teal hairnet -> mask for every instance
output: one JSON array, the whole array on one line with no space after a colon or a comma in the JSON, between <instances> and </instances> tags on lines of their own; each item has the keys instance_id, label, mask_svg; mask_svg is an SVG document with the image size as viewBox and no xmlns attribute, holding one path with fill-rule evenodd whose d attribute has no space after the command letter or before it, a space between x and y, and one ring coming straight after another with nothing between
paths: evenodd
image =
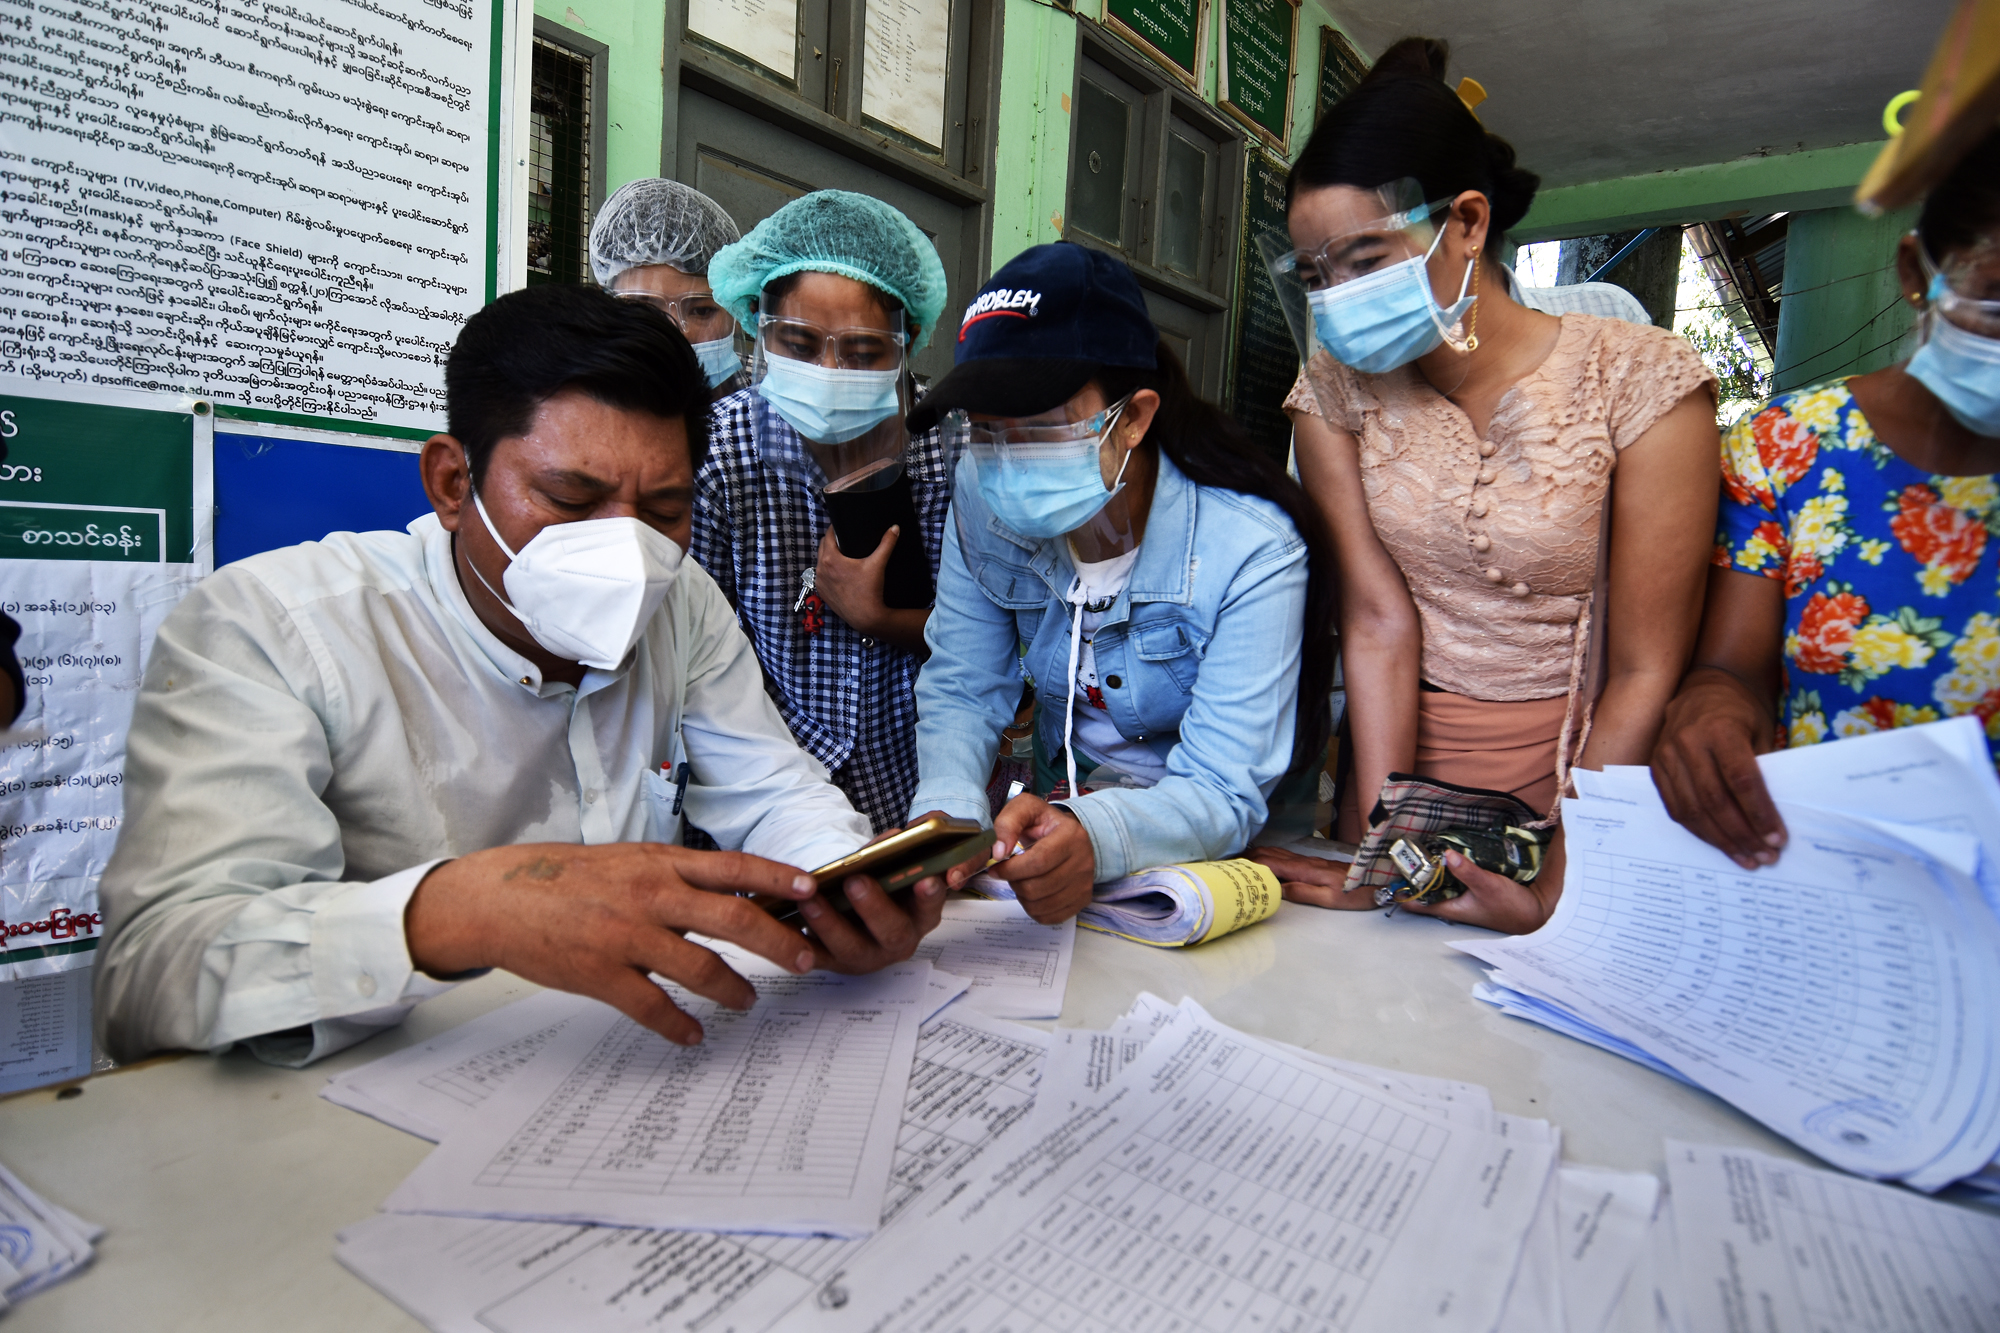
<instances>
[{"instance_id":1,"label":"teal hairnet","mask_svg":"<svg viewBox=\"0 0 2000 1333\"><path fill-rule=\"evenodd\" d=\"M855 279L891 295L903 305L909 322L920 329L912 350L919 350L929 341L946 303L946 276L935 246L903 213L874 198L851 192L823 189L792 201L758 224L743 240L720 249L710 261L708 278L715 297L747 331L755 333L751 302L771 281L802 271L828 272Z\"/></svg>"}]
</instances>

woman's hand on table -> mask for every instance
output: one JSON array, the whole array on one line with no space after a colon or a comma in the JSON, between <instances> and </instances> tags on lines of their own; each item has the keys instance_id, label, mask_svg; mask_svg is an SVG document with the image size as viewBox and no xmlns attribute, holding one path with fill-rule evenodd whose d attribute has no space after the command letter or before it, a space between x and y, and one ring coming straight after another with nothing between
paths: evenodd
<instances>
[{"instance_id":1,"label":"woman's hand on table","mask_svg":"<svg viewBox=\"0 0 2000 1333\"><path fill-rule=\"evenodd\" d=\"M1457 852L1447 852L1446 866L1467 891L1459 897L1428 905L1409 903L1400 904L1408 911L1512 934L1526 934L1537 930L1548 920L1560 898L1566 861L1565 841L1560 829L1544 855L1541 871L1535 880L1526 884L1478 867Z\"/></svg>"},{"instance_id":2,"label":"woman's hand on table","mask_svg":"<svg viewBox=\"0 0 2000 1333\"><path fill-rule=\"evenodd\" d=\"M1348 864L1304 855L1277 847L1255 847L1246 853L1247 858L1266 867L1280 880L1284 898L1289 901L1335 910L1375 910L1372 893L1360 890L1350 893L1343 891L1349 868Z\"/></svg>"},{"instance_id":3,"label":"woman's hand on table","mask_svg":"<svg viewBox=\"0 0 2000 1333\"><path fill-rule=\"evenodd\" d=\"M1065 807L1051 805L1040 797L1024 793L1011 800L995 819L994 857L1001 858L987 873L1009 884L1029 917L1044 924L1057 924L1072 918L1089 905L1095 880L1094 848L1079 819ZM950 872L952 887L959 887L978 870L962 866Z\"/></svg>"}]
</instances>

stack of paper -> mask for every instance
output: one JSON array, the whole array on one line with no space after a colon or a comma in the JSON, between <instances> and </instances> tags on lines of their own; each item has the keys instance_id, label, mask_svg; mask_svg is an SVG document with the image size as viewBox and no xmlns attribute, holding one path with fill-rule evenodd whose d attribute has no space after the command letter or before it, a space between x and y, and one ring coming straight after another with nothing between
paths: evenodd
<instances>
[{"instance_id":1,"label":"stack of paper","mask_svg":"<svg viewBox=\"0 0 2000 1333\"><path fill-rule=\"evenodd\" d=\"M1497 968L1475 993L1509 1011L1635 1059L1714 1092L1810 1151L1851 1172L1934 1190L1983 1170L2000 1149L2000 788L1974 720L1958 720L1772 756L1764 769L1791 836L1777 865L1747 872L1673 822L1640 769L1584 777L1585 797L1564 803L1568 863L1563 896L1550 921L1532 936L1457 944Z\"/></svg>"},{"instance_id":2,"label":"stack of paper","mask_svg":"<svg viewBox=\"0 0 2000 1333\"><path fill-rule=\"evenodd\" d=\"M1158 947L1178 947L1202 943L1260 922L1274 915L1282 903L1281 885L1272 871L1247 859L1159 866L1095 886L1091 904L1082 910L1075 922L1084 927ZM972 879L969 889L1010 903L1015 900L1012 886L988 873Z\"/></svg>"},{"instance_id":3,"label":"stack of paper","mask_svg":"<svg viewBox=\"0 0 2000 1333\"><path fill-rule=\"evenodd\" d=\"M386 1213L342 1231L338 1255L342 1263L439 1333L491 1333L495 1329L727 1328L752 1333L772 1327L795 1305L811 1302L870 1241L674 1230L622 1230L579 1225ZM994 1137L1029 1113L1048 1040L1044 1034L960 1005L924 1023L900 1113L900 1130L879 1223L886 1226L933 1192L953 1190ZM337 1080L325 1095L404 1127L425 1122L448 1134L518 1069L518 1046L593 1006L577 997L545 992ZM372 1107L358 1106L351 1093L365 1088Z\"/></svg>"},{"instance_id":4,"label":"stack of paper","mask_svg":"<svg viewBox=\"0 0 2000 1333\"><path fill-rule=\"evenodd\" d=\"M59 1206L44 1200L4 1167L0 1165L0 1310L64 1279L93 1261L95 1244L105 1229L86 1222Z\"/></svg>"},{"instance_id":5,"label":"stack of paper","mask_svg":"<svg viewBox=\"0 0 2000 1333\"><path fill-rule=\"evenodd\" d=\"M1496 1329L1501 1333L1606 1333L1622 1300L1638 1301L1650 1312L1655 1297L1649 1272L1641 1280L1644 1292L1626 1293L1648 1251L1659 1188L1655 1176L1561 1166L1542 1183L1535 1213L1524 1229L1519 1258ZM1226 1033L1189 1000L1177 1007L1143 993L1123 1019L1106 1032L1059 1030L1046 1067L1031 1135L1055 1131L1083 1108L1102 1100L1128 1067L1138 1062L1155 1036L1185 1011ZM1488 1090L1477 1085L1370 1066L1272 1042L1256 1044L1374 1090L1445 1125L1484 1132L1523 1145L1546 1145L1552 1165L1561 1136L1546 1122L1495 1112ZM1357 1314L1347 1328L1378 1327ZM1301 1322L1300 1327L1339 1326ZM1214 1326L1196 1321L1190 1329Z\"/></svg>"},{"instance_id":6,"label":"stack of paper","mask_svg":"<svg viewBox=\"0 0 2000 1333\"><path fill-rule=\"evenodd\" d=\"M2000 1217L1743 1149L1690 1145L1669 1140L1666 1155L1672 1197L1677 1270L1667 1282L1675 1329L1810 1329L1833 1333L1916 1333L1993 1328L2000 1319Z\"/></svg>"}]
</instances>

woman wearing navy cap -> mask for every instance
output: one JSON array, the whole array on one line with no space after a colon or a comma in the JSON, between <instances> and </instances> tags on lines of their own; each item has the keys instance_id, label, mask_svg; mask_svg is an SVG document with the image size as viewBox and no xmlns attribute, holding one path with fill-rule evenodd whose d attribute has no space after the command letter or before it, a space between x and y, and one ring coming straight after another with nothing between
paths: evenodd
<instances>
[{"instance_id":1,"label":"woman wearing navy cap","mask_svg":"<svg viewBox=\"0 0 2000 1333\"><path fill-rule=\"evenodd\" d=\"M1017 795L993 820L999 849L1026 848L994 868L1037 921L1066 921L1089 903L1092 885L1156 865L1236 854L1267 821L1269 795L1296 760L1309 759L1323 741L1333 644L1302 627L1332 625L1332 576L1305 493L1218 409L1197 397L1177 357L1157 336L1132 273L1116 258L1069 243L1032 247L996 273L964 312L954 368L910 414L911 431L927 430L944 412L967 412L971 433L955 492L927 639L931 655L917 682L919 783L911 811L987 819L986 785L1003 728L1014 720L1024 673L1038 698L1037 755L1062 755L1060 783L1038 764L1038 793ZM955 887L977 866L951 872Z\"/></svg>"}]
</instances>

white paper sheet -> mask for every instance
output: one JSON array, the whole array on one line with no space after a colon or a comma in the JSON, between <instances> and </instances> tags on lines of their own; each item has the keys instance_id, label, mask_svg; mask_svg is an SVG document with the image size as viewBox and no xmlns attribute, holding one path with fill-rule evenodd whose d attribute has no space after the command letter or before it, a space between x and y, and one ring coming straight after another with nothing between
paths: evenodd
<instances>
[{"instance_id":1,"label":"white paper sheet","mask_svg":"<svg viewBox=\"0 0 2000 1333\"><path fill-rule=\"evenodd\" d=\"M586 1333L635 1327L761 1333L797 1300L809 1299L870 1241L618 1231L603 1228L385 1213L342 1232L339 1257L352 1270L439 1333L489 1333L496 1327L564 1328ZM924 1025L906 1100L884 1224L967 1175L993 1136L1023 1117L1032 1103L1048 1038L1040 1032L961 1007ZM686 1265L678 1279L668 1275L676 1265Z\"/></svg>"},{"instance_id":2,"label":"white paper sheet","mask_svg":"<svg viewBox=\"0 0 2000 1333\"><path fill-rule=\"evenodd\" d=\"M902 131L933 148L943 145L951 0L875 0L868 5L865 17L863 114Z\"/></svg>"},{"instance_id":3,"label":"white paper sheet","mask_svg":"<svg viewBox=\"0 0 2000 1333\"><path fill-rule=\"evenodd\" d=\"M1798 1329L1821 1333L1920 1333L1993 1327L2000 1316L2000 1217L1746 1150L1667 1141L1667 1164L1673 1197L1681 1282L1689 1330Z\"/></svg>"},{"instance_id":4,"label":"white paper sheet","mask_svg":"<svg viewBox=\"0 0 2000 1333\"><path fill-rule=\"evenodd\" d=\"M321 1092L321 1096L434 1143L511 1076L576 1014L602 1008L599 1002L560 991L544 990L467 1022L436 1037L331 1078Z\"/></svg>"},{"instance_id":5,"label":"white paper sheet","mask_svg":"<svg viewBox=\"0 0 2000 1333\"><path fill-rule=\"evenodd\" d=\"M1566 1333L1603 1333L1647 1250L1661 1189L1658 1178L1648 1173L1629 1173L1565 1166L1558 1171L1560 1274Z\"/></svg>"},{"instance_id":6,"label":"white paper sheet","mask_svg":"<svg viewBox=\"0 0 2000 1333\"><path fill-rule=\"evenodd\" d=\"M971 985L965 1001L998 1017L1027 1020L1057 1018L1061 1012L1075 947L1076 925L1073 920L1051 927L1030 919L1017 903L955 898L946 903L940 925L920 943L915 956L929 960L940 970L967 978Z\"/></svg>"},{"instance_id":7,"label":"white paper sheet","mask_svg":"<svg viewBox=\"0 0 2000 1333\"><path fill-rule=\"evenodd\" d=\"M906 1218L856 1263L842 1285L846 1301L799 1307L786 1326L828 1332L1006 1328L1015 1333L1088 1327L1199 1330L1275 1328L1281 1316L1310 1328L1489 1330L1497 1317L1553 1159L1553 1149L1438 1124L1429 1114L1223 1026L1186 1006L1104 1098L1043 1137L1014 1133L993 1151L987 1175L939 1211ZM1448 1236L1450 1263L1436 1261Z\"/></svg>"},{"instance_id":8,"label":"white paper sheet","mask_svg":"<svg viewBox=\"0 0 2000 1333\"><path fill-rule=\"evenodd\" d=\"M730 1011L671 987L676 1002L702 1022L707 1038L696 1047L675 1047L603 1005L577 1014L463 1119L385 1204L388 1210L674 1228L865 1235L879 1220L925 997L929 963L915 960L866 977L758 975L759 1002L746 1012Z\"/></svg>"},{"instance_id":9,"label":"white paper sheet","mask_svg":"<svg viewBox=\"0 0 2000 1333\"><path fill-rule=\"evenodd\" d=\"M60 1281L93 1262L95 1241L103 1234L103 1228L91 1225L41 1197L5 1167L0 1165L0 1293L0 1310Z\"/></svg>"},{"instance_id":10,"label":"white paper sheet","mask_svg":"<svg viewBox=\"0 0 2000 1333\"><path fill-rule=\"evenodd\" d=\"M792 80L797 74L798 0L690 0L687 19L689 31L745 56Z\"/></svg>"},{"instance_id":11,"label":"white paper sheet","mask_svg":"<svg viewBox=\"0 0 2000 1333\"><path fill-rule=\"evenodd\" d=\"M1656 811L1580 798L1564 805L1570 864L1564 893L1550 922L1532 936L1456 943L1613 1036L1635 1044L1793 1140L1848 1170L1944 1183L1983 1167L1999 1146L1989 1112L1972 1131L2000 1043L2000 947L1976 886L1957 867L1877 828L1796 806L1782 808L1793 838L1778 866L1748 873ZM1956 845L1968 866L1976 854L1963 835L1924 833L1927 846Z\"/></svg>"}]
</instances>

